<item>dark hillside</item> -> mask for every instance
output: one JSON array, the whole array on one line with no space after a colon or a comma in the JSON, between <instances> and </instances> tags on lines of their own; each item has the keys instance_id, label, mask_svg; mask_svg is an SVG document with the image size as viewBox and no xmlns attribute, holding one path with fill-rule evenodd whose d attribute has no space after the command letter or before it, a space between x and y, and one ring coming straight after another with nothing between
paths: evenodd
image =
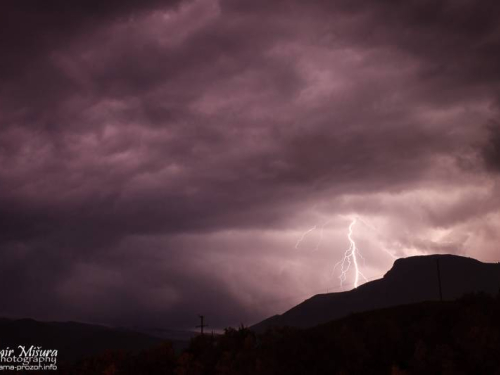
<instances>
[{"instance_id":1,"label":"dark hillside","mask_svg":"<svg viewBox=\"0 0 500 375\"><path fill-rule=\"evenodd\" d=\"M128 375L151 374L201 375L222 374L233 375L260 374L264 375L365 374L396 374L400 375L425 374L500 374L500 298L484 294L473 294L452 302L426 302L359 313L309 329L289 328L276 328L259 335L247 328L229 329L221 336L199 336L191 340L189 347L178 357L166 347L147 350L139 355L108 354L83 361L65 370L67 374L84 374L88 375L108 373Z\"/></svg>"},{"instance_id":2,"label":"dark hillside","mask_svg":"<svg viewBox=\"0 0 500 375\"><path fill-rule=\"evenodd\" d=\"M483 263L474 259L450 255L433 255L431 256L420 256L398 259L382 279L369 282L357 288L347 292L323 294L316 295L298 305L281 315L276 315L251 327L258 332L263 332L266 328L279 326L310 327L346 316L350 313L368 311L387 307L426 301L440 300L439 287L437 273L437 260L440 268L443 299L450 301L468 293L479 292L494 294L500 289L500 263Z\"/></svg>"}]
</instances>

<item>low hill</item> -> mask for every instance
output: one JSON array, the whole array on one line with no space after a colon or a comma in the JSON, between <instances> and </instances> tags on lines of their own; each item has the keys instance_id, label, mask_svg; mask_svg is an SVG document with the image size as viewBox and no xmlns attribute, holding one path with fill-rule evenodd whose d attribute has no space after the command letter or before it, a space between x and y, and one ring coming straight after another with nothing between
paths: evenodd
<instances>
[{"instance_id":1,"label":"low hill","mask_svg":"<svg viewBox=\"0 0 500 375\"><path fill-rule=\"evenodd\" d=\"M151 347L160 343L163 339L131 331L110 328L104 326L72 322L42 322L31 319L8 319L2 318L0 322L0 348L17 348L18 344L27 347L32 345L41 346L45 349L58 349L58 361L70 361L97 354L107 350L115 350L138 351Z\"/></svg>"},{"instance_id":2,"label":"low hill","mask_svg":"<svg viewBox=\"0 0 500 375\"><path fill-rule=\"evenodd\" d=\"M500 263L483 263L475 259L451 255L431 255L403 258L396 260L392 268L381 279L366 283L355 289L346 292L322 294L316 295L298 305L281 315L276 315L257 324L251 328L257 332L264 332L268 327L288 326L305 328L310 327L343 317L354 312L360 312L395 306L427 301L440 300L440 295L437 270L439 265L443 300L454 300L465 294L475 292L482 292L490 294L496 294L500 288Z\"/></svg>"},{"instance_id":3,"label":"low hill","mask_svg":"<svg viewBox=\"0 0 500 375\"><path fill-rule=\"evenodd\" d=\"M102 355L72 364L63 370L64 375L95 375L110 374L133 375L143 374L154 375L204 374L265 375L385 374L402 375L455 375L500 374L500 357L498 353L500 338L500 294L494 297L484 293L467 295L455 301L429 301L353 314L343 318L307 329L288 327L270 329L261 335L243 326L238 329L227 328L223 335L199 335L191 340L188 347L180 354L176 355L168 347L152 348L138 355Z\"/></svg>"}]
</instances>

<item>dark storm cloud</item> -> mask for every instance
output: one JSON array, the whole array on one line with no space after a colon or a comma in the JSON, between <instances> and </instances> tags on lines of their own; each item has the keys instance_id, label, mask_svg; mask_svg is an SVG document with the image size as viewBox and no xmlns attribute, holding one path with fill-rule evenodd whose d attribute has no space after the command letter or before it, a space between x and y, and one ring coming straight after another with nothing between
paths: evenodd
<instances>
[{"instance_id":1,"label":"dark storm cloud","mask_svg":"<svg viewBox=\"0 0 500 375\"><path fill-rule=\"evenodd\" d=\"M484 126L498 118L500 47L500 29L495 19L499 6L494 2L451 1L373 2L196 1L44 2L5 3L0 6L0 48L5 56L0 63L0 183L0 242L2 257L0 283L18 285L18 291L6 299L4 313L63 317L135 324L161 316L177 325L187 324L186 314L210 310L221 325L264 314L257 303L288 289L305 290L318 282L308 256L282 252L292 240L287 231L314 225L318 217L356 212L377 219L386 236L379 243L401 256L411 252L465 251L475 243L491 250L493 240L486 235L472 242L470 233L485 216L495 221L497 209L498 128ZM369 251L367 257L377 273L386 265ZM331 236L340 242L343 233L333 232ZM210 306L216 301L218 313Z\"/></svg>"},{"instance_id":2,"label":"dark storm cloud","mask_svg":"<svg viewBox=\"0 0 500 375\"><path fill-rule=\"evenodd\" d=\"M27 65L35 63L61 43L68 43L75 34L84 30L101 27L103 23L111 22L116 19L132 17L139 13L160 7L175 6L181 2L176 0L166 1L149 0L143 1L132 0L118 1L74 1L70 3L66 1L56 0L50 0L42 2L31 0L21 2L7 0L0 5L0 45L3 57L0 64L2 78L17 78L24 73Z\"/></svg>"},{"instance_id":3,"label":"dark storm cloud","mask_svg":"<svg viewBox=\"0 0 500 375\"><path fill-rule=\"evenodd\" d=\"M54 0L40 2L31 0L22 2L10 1L3 2L0 6L0 49L2 56L0 63L0 78L2 82L0 103L7 115L7 110L36 109L29 120L35 121L42 110L53 113L57 110L55 104L71 91L82 89L61 74L58 68L52 64L52 54L60 48L67 48L77 36L90 30L97 30L119 19L127 19L158 8L176 7L181 2L176 0L160 1L153 0L141 1L130 0L122 1L79 1L69 2ZM59 119L47 119L46 127Z\"/></svg>"},{"instance_id":4,"label":"dark storm cloud","mask_svg":"<svg viewBox=\"0 0 500 375\"><path fill-rule=\"evenodd\" d=\"M492 123L488 128L489 132L489 137L483 148L483 156L487 167L495 172L500 172L500 124L496 123Z\"/></svg>"},{"instance_id":5,"label":"dark storm cloud","mask_svg":"<svg viewBox=\"0 0 500 375\"><path fill-rule=\"evenodd\" d=\"M500 10L500 5L492 1L476 2L467 0L461 1L442 1L398 1L358 2L344 1L326 2L316 1L303 4L297 1L287 2L275 2L272 6L263 2L223 1L223 6L242 14L249 12L265 16L268 12L291 14L299 11L303 12L304 18L316 19L321 28L317 34L317 42L350 48L354 45L372 49L383 49L403 52L409 56L418 67L418 77L420 81L415 90L425 90L429 101L452 105L459 98L470 100L472 94L478 95L492 89L499 95L500 74L497 68L500 62L500 31L496 16ZM428 86L439 86L440 90L434 93L427 92ZM393 64L404 63L399 57Z\"/></svg>"}]
</instances>

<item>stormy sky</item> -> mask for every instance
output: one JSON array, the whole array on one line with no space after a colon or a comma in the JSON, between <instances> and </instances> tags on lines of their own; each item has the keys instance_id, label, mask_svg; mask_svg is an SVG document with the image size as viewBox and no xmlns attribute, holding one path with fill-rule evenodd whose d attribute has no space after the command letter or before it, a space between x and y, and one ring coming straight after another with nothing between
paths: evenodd
<instances>
[{"instance_id":1,"label":"stormy sky","mask_svg":"<svg viewBox=\"0 0 500 375\"><path fill-rule=\"evenodd\" d=\"M348 247L347 229L353 217L358 217L353 236L364 258L360 264L367 279L382 277L396 258L418 254L453 253L492 262L500 260L500 116L500 3L496 1L449 0L433 1L211 0L5 1L0 4L0 254L1 316L26 317L48 320L76 320L118 325L192 328L202 312L212 327L255 323L263 318L281 312L316 293L339 291L338 271L333 268ZM353 287L350 273L344 289Z\"/></svg>"}]
</instances>

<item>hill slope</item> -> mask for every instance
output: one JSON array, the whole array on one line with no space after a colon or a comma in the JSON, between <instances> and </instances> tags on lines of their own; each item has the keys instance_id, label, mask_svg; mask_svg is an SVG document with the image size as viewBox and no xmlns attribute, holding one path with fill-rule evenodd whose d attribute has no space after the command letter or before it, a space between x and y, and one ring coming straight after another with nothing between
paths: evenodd
<instances>
[{"instance_id":1,"label":"hill slope","mask_svg":"<svg viewBox=\"0 0 500 375\"><path fill-rule=\"evenodd\" d=\"M29 319L0 319L0 347L16 348L19 344L28 347L32 345L41 346L45 349L58 349L58 360L67 361L81 358L108 350L123 350L138 351L158 344L163 341L162 339L131 331L114 329L103 326L73 322L42 322Z\"/></svg>"},{"instance_id":2,"label":"hill slope","mask_svg":"<svg viewBox=\"0 0 500 375\"><path fill-rule=\"evenodd\" d=\"M66 375L98 375L113 373L124 375L146 374L150 375L199 374L276 375L376 374L421 375L457 375L500 374L500 358L498 351L500 340L500 294L495 298L486 294L470 294L458 300L442 302L433 301L394 307L356 314L308 329L290 328L271 329L262 334L257 334L248 328L228 329L221 336L200 335L192 339L184 352L175 357L170 350L148 350L142 355L105 355L72 364L62 372Z\"/></svg>"},{"instance_id":3,"label":"hill slope","mask_svg":"<svg viewBox=\"0 0 500 375\"><path fill-rule=\"evenodd\" d=\"M467 293L476 292L483 292L491 294L497 293L500 287L500 263L483 263L474 259L451 255L431 255L429 256L418 256L398 259L382 279L369 282L357 288L347 292L316 295L291 309L283 314L274 316L253 326L253 330L261 332L270 327L279 326L310 327L343 317L353 312L362 312L382 308L439 299L439 290L437 272L437 261L439 261L443 298L445 300L454 300Z\"/></svg>"}]
</instances>

